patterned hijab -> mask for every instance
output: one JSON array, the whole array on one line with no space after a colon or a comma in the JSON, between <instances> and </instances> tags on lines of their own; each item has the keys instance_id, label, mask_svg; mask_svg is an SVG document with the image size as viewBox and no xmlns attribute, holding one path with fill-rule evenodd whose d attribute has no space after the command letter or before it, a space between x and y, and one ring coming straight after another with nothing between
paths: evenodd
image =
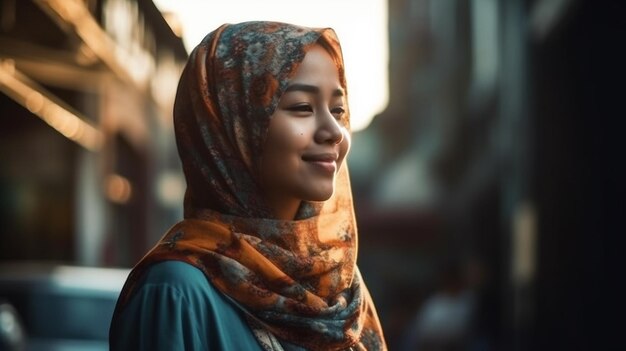
<instances>
[{"instance_id":1,"label":"patterned hijab","mask_svg":"<svg viewBox=\"0 0 626 351\"><path fill-rule=\"evenodd\" d=\"M244 311L250 326L262 346L269 350L291 349L330 350L386 350L383 334L370 296L356 267L357 235L347 168L344 163L337 176L335 194L323 203L302 202L295 221L276 220L259 189L259 162L272 114L308 49L317 43L325 48L337 64L341 84L346 88L341 50L333 29L315 29L274 22L247 22L233 25L224 25L208 35L192 52L179 83L174 112L175 134L187 184L185 199L185 219L174 226L134 269L120 299L122 306L130 298L135 283L149 264L165 260L181 260L201 269L213 285Z\"/></svg>"}]
</instances>

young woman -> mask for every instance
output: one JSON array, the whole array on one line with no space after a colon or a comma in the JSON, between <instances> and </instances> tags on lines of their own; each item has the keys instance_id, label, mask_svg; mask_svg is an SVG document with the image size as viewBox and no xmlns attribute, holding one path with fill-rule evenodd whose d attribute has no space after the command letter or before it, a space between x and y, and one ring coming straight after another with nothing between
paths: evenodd
<instances>
[{"instance_id":1,"label":"young woman","mask_svg":"<svg viewBox=\"0 0 626 351\"><path fill-rule=\"evenodd\" d=\"M187 184L185 199L185 219L174 226L132 271L118 301L110 332L110 350L387 350L373 303L356 266L357 236L348 175L344 159L350 147L349 114L342 56L338 40L332 29L315 29L274 22L246 22L222 26L208 35L191 54L179 84L174 111L175 134Z\"/></svg>"}]
</instances>

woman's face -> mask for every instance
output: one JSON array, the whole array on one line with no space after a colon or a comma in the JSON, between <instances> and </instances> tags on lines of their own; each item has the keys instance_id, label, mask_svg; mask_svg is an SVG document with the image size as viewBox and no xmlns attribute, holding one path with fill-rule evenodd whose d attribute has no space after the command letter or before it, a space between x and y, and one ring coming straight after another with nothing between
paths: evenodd
<instances>
[{"instance_id":1,"label":"woman's face","mask_svg":"<svg viewBox=\"0 0 626 351\"><path fill-rule=\"evenodd\" d=\"M279 218L293 219L302 200L311 201L324 201L329 199L334 191L336 175L350 147L350 134L341 121L343 114L347 112L347 104L344 90L341 86L337 69L330 55L320 45L315 45L307 53L285 92L282 96L274 113L271 117L268 133L262 156L261 167L261 182L266 197Z\"/></svg>"}]
</instances>

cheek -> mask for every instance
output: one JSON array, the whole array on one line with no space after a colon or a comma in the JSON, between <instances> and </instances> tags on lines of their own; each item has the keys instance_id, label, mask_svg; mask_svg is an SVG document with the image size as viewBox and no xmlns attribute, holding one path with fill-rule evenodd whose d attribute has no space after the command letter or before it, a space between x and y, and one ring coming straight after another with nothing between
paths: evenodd
<instances>
[{"instance_id":1,"label":"cheek","mask_svg":"<svg viewBox=\"0 0 626 351\"><path fill-rule=\"evenodd\" d=\"M344 135L343 139L339 146L340 159L343 161L347 155L350 149L351 143L351 137L350 133L346 130L344 129L343 133Z\"/></svg>"},{"instance_id":2,"label":"cheek","mask_svg":"<svg viewBox=\"0 0 626 351\"><path fill-rule=\"evenodd\" d=\"M270 127L270 131L267 138L263 158L272 163L274 167L283 162L284 165L297 159L299 159L301 150L305 149L308 143L308 132L306 126L295 122L297 121L282 120L278 119Z\"/></svg>"},{"instance_id":3,"label":"cheek","mask_svg":"<svg viewBox=\"0 0 626 351\"><path fill-rule=\"evenodd\" d=\"M274 144L276 145L285 151L295 151L303 149L307 147L310 137L310 129L305 122L297 119L291 119L276 125L273 135Z\"/></svg>"}]
</instances>

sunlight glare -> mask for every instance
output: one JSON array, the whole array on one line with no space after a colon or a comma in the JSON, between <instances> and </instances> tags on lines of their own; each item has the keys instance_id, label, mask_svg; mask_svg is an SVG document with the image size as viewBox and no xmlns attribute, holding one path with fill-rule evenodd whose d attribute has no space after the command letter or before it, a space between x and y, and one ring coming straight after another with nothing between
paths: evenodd
<instances>
[{"instance_id":1,"label":"sunlight glare","mask_svg":"<svg viewBox=\"0 0 626 351\"><path fill-rule=\"evenodd\" d=\"M179 16L182 27L184 43L188 51L192 50L206 34L224 23L235 23L253 20L271 20L291 23L313 27L332 27L339 36L344 54L348 84L352 126L354 131L364 129L375 115L383 111L388 102L388 51L387 4L386 0L329 0L307 1L269 0L262 1L250 0L236 0L225 2L218 2L191 0L153 0L161 11L172 12Z\"/></svg>"}]
</instances>

